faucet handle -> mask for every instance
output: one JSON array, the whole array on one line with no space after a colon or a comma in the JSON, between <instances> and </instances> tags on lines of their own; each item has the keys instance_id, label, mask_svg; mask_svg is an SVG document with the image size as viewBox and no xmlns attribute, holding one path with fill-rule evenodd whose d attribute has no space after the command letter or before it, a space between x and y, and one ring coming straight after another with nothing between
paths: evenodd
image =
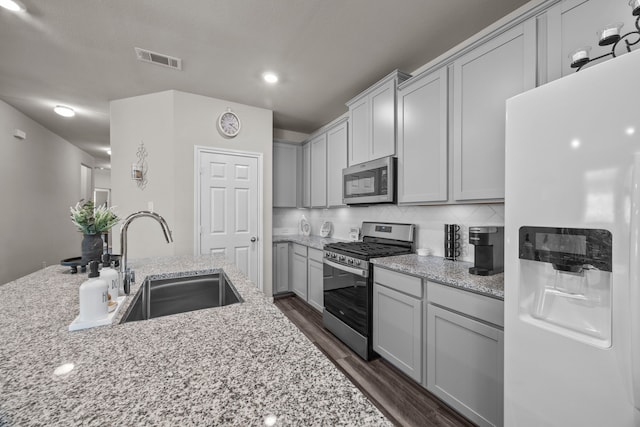
<instances>
[{"instance_id":1,"label":"faucet handle","mask_svg":"<svg viewBox=\"0 0 640 427\"><path fill-rule=\"evenodd\" d=\"M125 294L128 295L130 294L130 284L135 282L135 271L128 268L124 271L122 281L123 279L123 286Z\"/></svg>"}]
</instances>

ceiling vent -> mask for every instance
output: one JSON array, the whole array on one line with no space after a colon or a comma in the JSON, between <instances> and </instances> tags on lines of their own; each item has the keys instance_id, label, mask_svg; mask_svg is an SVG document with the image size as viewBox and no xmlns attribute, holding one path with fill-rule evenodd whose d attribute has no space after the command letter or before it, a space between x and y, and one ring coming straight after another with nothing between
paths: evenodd
<instances>
[{"instance_id":1,"label":"ceiling vent","mask_svg":"<svg viewBox=\"0 0 640 427\"><path fill-rule=\"evenodd\" d=\"M181 59L158 53L136 47L135 50L138 59L145 62L148 62L167 67L179 70L183 69L182 68L182 61Z\"/></svg>"}]
</instances>

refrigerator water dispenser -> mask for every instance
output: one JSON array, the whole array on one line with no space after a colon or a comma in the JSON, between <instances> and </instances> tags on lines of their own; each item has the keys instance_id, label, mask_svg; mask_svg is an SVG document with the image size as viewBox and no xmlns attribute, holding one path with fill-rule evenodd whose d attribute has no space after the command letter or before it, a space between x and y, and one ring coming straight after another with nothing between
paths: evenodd
<instances>
[{"instance_id":1,"label":"refrigerator water dispenser","mask_svg":"<svg viewBox=\"0 0 640 427\"><path fill-rule=\"evenodd\" d=\"M612 235L608 230L567 228L539 227L526 226L519 229L520 286L519 295L519 315L522 320L561 335L603 348L611 347L611 331Z\"/></svg>"}]
</instances>

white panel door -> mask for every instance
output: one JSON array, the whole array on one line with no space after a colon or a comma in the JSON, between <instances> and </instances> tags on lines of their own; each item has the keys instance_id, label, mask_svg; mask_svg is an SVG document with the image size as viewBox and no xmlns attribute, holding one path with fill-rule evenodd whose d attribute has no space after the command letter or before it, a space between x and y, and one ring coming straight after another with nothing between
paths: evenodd
<instances>
[{"instance_id":1,"label":"white panel door","mask_svg":"<svg viewBox=\"0 0 640 427\"><path fill-rule=\"evenodd\" d=\"M257 284L258 269L258 159L248 156L214 153L202 153L200 164L200 226L201 233L200 254L221 253L252 281Z\"/></svg>"}]
</instances>

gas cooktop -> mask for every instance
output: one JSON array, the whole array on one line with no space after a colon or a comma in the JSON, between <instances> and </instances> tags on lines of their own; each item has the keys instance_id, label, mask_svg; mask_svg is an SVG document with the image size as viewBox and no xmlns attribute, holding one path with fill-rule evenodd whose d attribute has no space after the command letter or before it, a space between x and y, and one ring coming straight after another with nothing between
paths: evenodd
<instances>
[{"instance_id":1,"label":"gas cooktop","mask_svg":"<svg viewBox=\"0 0 640 427\"><path fill-rule=\"evenodd\" d=\"M341 242L326 245L325 250L343 254L365 260L372 258L390 256L398 254L405 254L410 252L410 249L404 247L378 243L364 242Z\"/></svg>"}]
</instances>

